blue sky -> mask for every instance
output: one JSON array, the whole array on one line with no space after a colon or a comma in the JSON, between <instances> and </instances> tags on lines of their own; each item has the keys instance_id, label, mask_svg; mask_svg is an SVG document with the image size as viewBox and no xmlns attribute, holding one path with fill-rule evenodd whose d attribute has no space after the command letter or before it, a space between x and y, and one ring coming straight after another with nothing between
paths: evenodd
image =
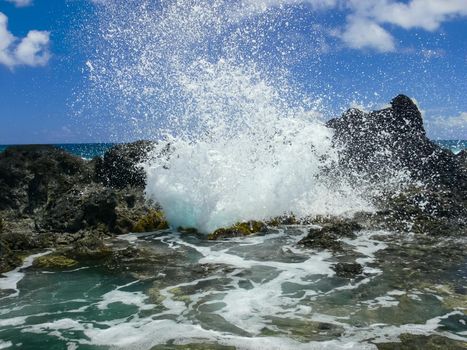
<instances>
[{"instance_id":1,"label":"blue sky","mask_svg":"<svg viewBox=\"0 0 467 350\"><path fill-rule=\"evenodd\" d=\"M328 116L336 115L352 105L374 108L382 106L400 92L415 98L424 114L426 126L431 137L446 139L467 138L467 6L467 0L255 0L244 0L243 15L253 17L271 9L286 8L292 16L292 26L280 25L276 34L287 48L287 57L278 60L278 64L287 66L295 83L306 93L327 96L329 105ZM76 104L77 99L88 98L83 93L88 87L88 59L95 54L92 35L96 35L95 24L99 20L94 3L90 0L0 0L0 100L1 112L0 144L23 143L52 143L113 141L109 125L114 101L106 101L109 108L94 108L90 99L84 117ZM128 115L138 119L138 110L129 110ZM111 0L93 0L100 3Z\"/></svg>"}]
</instances>

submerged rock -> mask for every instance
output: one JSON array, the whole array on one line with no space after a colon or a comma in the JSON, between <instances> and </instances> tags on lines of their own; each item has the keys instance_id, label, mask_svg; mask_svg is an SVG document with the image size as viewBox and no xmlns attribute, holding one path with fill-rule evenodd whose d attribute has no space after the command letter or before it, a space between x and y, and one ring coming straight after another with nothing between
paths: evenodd
<instances>
[{"instance_id":1,"label":"submerged rock","mask_svg":"<svg viewBox=\"0 0 467 350\"><path fill-rule=\"evenodd\" d=\"M267 230L267 226L263 222L259 221L250 221L238 223L230 227L218 229L209 235L207 239L214 240L221 238L225 238L238 237L250 235L255 233L264 232Z\"/></svg>"},{"instance_id":2,"label":"submerged rock","mask_svg":"<svg viewBox=\"0 0 467 350\"><path fill-rule=\"evenodd\" d=\"M427 335L405 334L400 335L400 342L390 343L376 343L378 350L411 350L415 349L432 350L464 350L467 348L465 342L460 340L454 340L444 337L437 335Z\"/></svg>"},{"instance_id":3,"label":"submerged rock","mask_svg":"<svg viewBox=\"0 0 467 350\"><path fill-rule=\"evenodd\" d=\"M348 278L352 278L363 273L363 268L361 264L355 263L338 263L333 266L334 271L335 271L337 276L340 277Z\"/></svg>"}]
</instances>

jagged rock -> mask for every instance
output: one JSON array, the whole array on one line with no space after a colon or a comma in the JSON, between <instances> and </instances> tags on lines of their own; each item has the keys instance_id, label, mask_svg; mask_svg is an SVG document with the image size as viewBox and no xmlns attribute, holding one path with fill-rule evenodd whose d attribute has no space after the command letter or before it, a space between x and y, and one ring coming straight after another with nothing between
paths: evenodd
<instances>
[{"instance_id":1,"label":"jagged rock","mask_svg":"<svg viewBox=\"0 0 467 350\"><path fill-rule=\"evenodd\" d=\"M4 272L6 272L15 268L21 265L22 261L22 260L18 255L14 253L4 241L0 240L0 274Z\"/></svg>"},{"instance_id":2,"label":"jagged rock","mask_svg":"<svg viewBox=\"0 0 467 350\"><path fill-rule=\"evenodd\" d=\"M334 222L329 221L320 227L312 228L309 231L308 235L299 241L298 244L307 248L320 249L327 249L335 252L343 250L342 244L338 239L346 237L351 238L355 237L355 232L361 230L362 228L359 224L353 221L336 219Z\"/></svg>"},{"instance_id":3,"label":"jagged rock","mask_svg":"<svg viewBox=\"0 0 467 350\"><path fill-rule=\"evenodd\" d=\"M115 182L119 173L114 171L108 186L96 180L96 173L98 164L97 160L87 161L69 154L64 150L50 146L17 146L9 148L0 154L0 212L1 224L0 237L4 253L0 265L13 268L19 263L16 255L36 249L52 247L73 247L80 258L102 255L107 252L101 244L104 236L127 233L136 228L148 229L148 219L153 211L160 209L145 200L141 181L135 183L135 177L124 177L120 183ZM129 161L135 165L141 158L133 153L139 149L142 157L141 147L149 149L149 143L140 142L125 146L121 145L115 148L103 163L108 166L106 171L111 171L110 162L115 168L130 170ZM123 163L118 163L118 159L123 159Z\"/></svg>"},{"instance_id":4,"label":"jagged rock","mask_svg":"<svg viewBox=\"0 0 467 350\"><path fill-rule=\"evenodd\" d=\"M149 141L138 141L133 143L116 145L106 152L102 158L95 159L96 165L96 179L105 185L116 188L124 188L128 186L140 187L142 188L145 186L146 176L143 170L139 164L145 160L154 143Z\"/></svg>"},{"instance_id":5,"label":"jagged rock","mask_svg":"<svg viewBox=\"0 0 467 350\"><path fill-rule=\"evenodd\" d=\"M359 188L369 183L377 184L379 194L374 198L376 204L381 210L376 217L384 227L404 231L434 234L466 234L467 214L467 168L464 153L455 155L450 151L440 147L426 137L421 114L416 105L407 96L399 95L391 101L391 107L368 113L355 109L348 110L342 117L330 120L327 125L335 130L334 142L342 149L340 156L340 169L352 178ZM395 188L385 187L385 181L403 173L409 178L399 179ZM362 179L367 182L361 184Z\"/></svg>"},{"instance_id":6,"label":"jagged rock","mask_svg":"<svg viewBox=\"0 0 467 350\"><path fill-rule=\"evenodd\" d=\"M58 197L78 184L91 183L93 169L81 158L75 157L60 149L50 146L15 146L7 149L0 154L0 198L0 210L14 210L20 214L31 214L45 206L50 198Z\"/></svg>"},{"instance_id":7,"label":"jagged rock","mask_svg":"<svg viewBox=\"0 0 467 350\"><path fill-rule=\"evenodd\" d=\"M363 112L357 109L350 109L339 118L330 120L327 125L335 130L335 142L343 148L341 160L343 166L351 172L364 173L370 178L377 179L383 178L395 170L407 170L413 180L421 181L432 186L442 186L463 191L467 190L467 175L460 165L458 158L451 152L442 148L427 138L423 125L423 120L419 110L409 97L403 95L399 95L391 101L391 107L369 113Z\"/></svg>"}]
</instances>

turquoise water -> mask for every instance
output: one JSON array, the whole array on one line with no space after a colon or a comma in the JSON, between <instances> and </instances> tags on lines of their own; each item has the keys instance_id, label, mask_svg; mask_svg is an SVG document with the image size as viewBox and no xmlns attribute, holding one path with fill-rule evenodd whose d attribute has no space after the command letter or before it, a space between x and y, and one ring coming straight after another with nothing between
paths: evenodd
<instances>
[{"instance_id":1,"label":"turquoise water","mask_svg":"<svg viewBox=\"0 0 467 350\"><path fill-rule=\"evenodd\" d=\"M465 296L462 287L467 277L465 256L455 246L465 246L465 242L455 242L441 249L384 231L363 231L354 239L344 239L346 253L337 255L297 247L296 242L305 235L306 227L273 228L267 235L213 242L200 237L185 235L169 231L139 235L127 234L113 244L144 247L155 254L143 261L115 266L95 263L85 264L66 270L26 268L18 272L22 278L8 295L6 291L0 299L0 348L42 350L57 349L83 349L90 350L113 349L288 349L377 349L377 344L398 341L402 334L438 336L449 342L466 341L467 323ZM364 274L352 279L337 277L331 267L338 261L356 261L364 266ZM460 254L459 259L445 259L442 254L443 249L449 249L451 257Z\"/></svg>"},{"instance_id":2,"label":"turquoise water","mask_svg":"<svg viewBox=\"0 0 467 350\"><path fill-rule=\"evenodd\" d=\"M70 153L83 158L89 159L93 158L97 156L101 156L110 148L116 144L112 143L81 143L77 144L55 144L54 146L61 148L65 150ZM4 151L7 148L11 145L0 145L0 152Z\"/></svg>"},{"instance_id":3,"label":"turquoise water","mask_svg":"<svg viewBox=\"0 0 467 350\"><path fill-rule=\"evenodd\" d=\"M467 140L435 140L433 141L443 147L448 149L455 153L457 153L461 151L462 150L467 149Z\"/></svg>"}]
</instances>

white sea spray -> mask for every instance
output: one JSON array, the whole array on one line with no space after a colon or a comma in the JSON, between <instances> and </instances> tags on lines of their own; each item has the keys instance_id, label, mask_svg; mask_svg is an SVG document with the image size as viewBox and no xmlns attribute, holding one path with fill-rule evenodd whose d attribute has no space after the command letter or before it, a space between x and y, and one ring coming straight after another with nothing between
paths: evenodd
<instances>
[{"instance_id":1,"label":"white sea spray","mask_svg":"<svg viewBox=\"0 0 467 350\"><path fill-rule=\"evenodd\" d=\"M119 140L130 138L147 138L159 141L145 167L147 175L146 197L161 204L172 227L192 227L206 233L242 220L263 220L292 212L299 217L314 215L351 215L358 211L372 211L371 199L380 188L390 186L399 173L388 171L389 178L381 178L381 186L368 186L366 174L349 174L337 168L341 148L333 145L333 131L325 125L323 115L329 115L328 99L317 85L315 93L307 92L292 77L290 59L300 51L287 43L281 35L284 28L291 28L298 19L294 6L263 7L241 1L212 0L144 1L118 1L95 1L98 19L92 44L94 50L86 64L90 78L94 107L107 109L110 100L116 109L115 116L107 122L116 130ZM319 62L322 45L320 33L311 31L306 52L301 52L311 62ZM313 10L305 6L302 11Z\"/></svg>"}]
</instances>

